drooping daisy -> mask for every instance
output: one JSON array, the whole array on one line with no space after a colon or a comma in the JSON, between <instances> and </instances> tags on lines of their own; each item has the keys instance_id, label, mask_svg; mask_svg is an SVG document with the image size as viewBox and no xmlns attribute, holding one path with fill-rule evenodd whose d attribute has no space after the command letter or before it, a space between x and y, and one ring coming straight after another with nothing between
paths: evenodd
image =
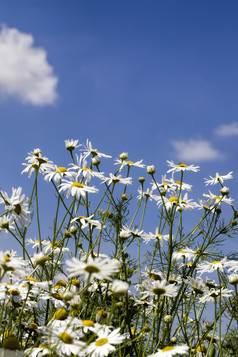
<instances>
[{"instance_id":1,"label":"drooping daisy","mask_svg":"<svg viewBox=\"0 0 238 357\"><path fill-rule=\"evenodd\" d=\"M109 155L103 154L105 153L100 153L97 149L93 149L92 147L92 143L87 138L86 144L87 145L83 147L85 148L80 150L83 151L83 156L85 160L91 153L92 157L99 156L97 157L111 158L111 156Z\"/></svg>"},{"instance_id":2,"label":"drooping daisy","mask_svg":"<svg viewBox=\"0 0 238 357\"><path fill-rule=\"evenodd\" d=\"M42 156L41 150L39 149L34 149L34 151L29 153L26 159L28 163L23 163L24 166L26 166L22 173L28 173L28 177L30 178L32 173L35 171L37 171L41 173L42 174L44 174L45 170L48 169L53 166L53 162L46 157Z\"/></svg>"},{"instance_id":3,"label":"drooping daisy","mask_svg":"<svg viewBox=\"0 0 238 357\"><path fill-rule=\"evenodd\" d=\"M109 185L113 183L114 184L121 183L126 185L131 184L132 184L132 178L130 177L124 178L123 179L121 175L116 176L111 173L109 175L110 177L109 178L105 178L103 181L103 182L107 182L108 184Z\"/></svg>"},{"instance_id":4,"label":"drooping daisy","mask_svg":"<svg viewBox=\"0 0 238 357\"><path fill-rule=\"evenodd\" d=\"M66 195L67 199L70 195L74 197L79 200L81 196L84 198L86 197L86 192L91 193L97 193L98 191L98 189L94 187L89 187L91 186L84 185L78 182L70 181L63 179L61 185L60 183L60 187L59 192L63 191L67 191Z\"/></svg>"},{"instance_id":5,"label":"drooping daisy","mask_svg":"<svg viewBox=\"0 0 238 357\"><path fill-rule=\"evenodd\" d=\"M0 218L0 231L5 230L5 232L8 232L9 229L13 229L13 230L15 229L13 225L14 220L14 216L13 215L9 216L10 215L5 215L1 217Z\"/></svg>"},{"instance_id":6,"label":"drooping daisy","mask_svg":"<svg viewBox=\"0 0 238 357\"><path fill-rule=\"evenodd\" d=\"M107 356L111 353L115 351L116 349L115 345L119 345L120 344L124 341L125 337L119 333L120 329L121 328L118 328L112 331L110 329L107 325L105 328L98 331L97 333L98 337L95 342L91 343L87 348L87 353L90 354L90 357L100 357Z\"/></svg>"},{"instance_id":7,"label":"drooping daisy","mask_svg":"<svg viewBox=\"0 0 238 357\"><path fill-rule=\"evenodd\" d=\"M18 224L23 228L27 226L30 220L29 216L30 212L28 209L28 198L23 194L21 194L22 190L22 187L18 187L16 190L16 188L12 188L12 195L10 198L6 192L2 192L3 200L4 200L6 209L11 211L13 218L17 220Z\"/></svg>"},{"instance_id":8,"label":"drooping daisy","mask_svg":"<svg viewBox=\"0 0 238 357\"><path fill-rule=\"evenodd\" d=\"M180 163L176 165L173 161L171 161L167 160L168 166L169 166L172 168L168 170L167 173L172 172L188 171L198 172L200 170L199 166L189 165L187 165L183 162Z\"/></svg>"},{"instance_id":9,"label":"drooping daisy","mask_svg":"<svg viewBox=\"0 0 238 357\"><path fill-rule=\"evenodd\" d=\"M215 177L210 176L209 175L210 179L205 179L205 182L206 186L209 185L213 185L218 183L223 184L224 182L224 180L232 179L233 178L232 173L233 173L232 171L227 174L225 175L219 175L219 173L217 172Z\"/></svg>"},{"instance_id":10,"label":"drooping daisy","mask_svg":"<svg viewBox=\"0 0 238 357\"><path fill-rule=\"evenodd\" d=\"M121 229L121 230L119 234L120 238L125 239L131 236L136 237L142 237L144 232L143 231L142 229L141 231L138 229L131 229L125 226Z\"/></svg>"},{"instance_id":11,"label":"drooping daisy","mask_svg":"<svg viewBox=\"0 0 238 357\"><path fill-rule=\"evenodd\" d=\"M90 256L86 262L81 261L73 257L72 260L65 261L68 266L67 270L69 271L69 278L78 276L83 275L85 281L89 280L96 279L103 280L101 279L111 280L110 276L118 272L119 272L121 265L119 261L115 259L104 258L104 259L99 257L94 259Z\"/></svg>"},{"instance_id":12,"label":"drooping daisy","mask_svg":"<svg viewBox=\"0 0 238 357\"><path fill-rule=\"evenodd\" d=\"M177 354L182 355L188 355L189 351L189 347L186 345L178 345L176 346L167 346L162 349L158 349L158 351L154 354L152 354L146 357L169 357L177 355Z\"/></svg>"}]
</instances>

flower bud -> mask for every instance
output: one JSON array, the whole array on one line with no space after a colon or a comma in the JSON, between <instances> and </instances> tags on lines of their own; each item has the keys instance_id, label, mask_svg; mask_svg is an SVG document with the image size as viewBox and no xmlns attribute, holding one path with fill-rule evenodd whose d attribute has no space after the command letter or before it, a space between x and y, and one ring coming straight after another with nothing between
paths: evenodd
<instances>
[{"instance_id":1,"label":"flower bud","mask_svg":"<svg viewBox=\"0 0 238 357\"><path fill-rule=\"evenodd\" d=\"M129 284L127 282L118 280L114 280L111 287L111 290L114 296L119 297L126 296L128 292Z\"/></svg>"},{"instance_id":2,"label":"flower bud","mask_svg":"<svg viewBox=\"0 0 238 357\"><path fill-rule=\"evenodd\" d=\"M77 227L75 226L71 226L69 231L71 232L69 233L75 234L77 231Z\"/></svg>"},{"instance_id":3,"label":"flower bud","mask_svg":"<svg viewBox=\"0 0 238 357\"><path fill-rule=\"evenodd\" d=\"M225 186L221 188L223 189L220 190L220 193L223 195L221 196L225 196L229 194L229 188Z\"/></svg>"},{"instance_id":4,"label":"flower bud","mask_svg":"<svg viewBox=\"0 0 238 357\"><path fill-rule=\"evenodd\" d=\"M125 194L123 193L121 196L122 200L125 201L129 199L129 197Z\"/></svg>"},{"instance_id":5,"label":"flower bud","mask_svg":"<svg viewBox=\"0 0 238 357\"><path fill-rule=\"evenodd\" d=\"M72 236L71 232L67 230L65 230L64 235L65 238L71 238Z\"/></svg>"},{"instance_id":6,"label":"flower bud","mask_svg":"<svg viewBox=\"0 0 238 357\"><path fill-rule=\"evenodd\" d=\"M172 337L170 341L173 345L174 344L177 342L177 338L176 337Z\"/></svg>"},{"instance_id":7,"label":"flower bud","mask_svg":"<svg viewBox=\"0 0 238 357\"><path fill-rule=\"evenodd\" d=\"M120 154L119 157L122 161L129 159L128 158L128 153L124 152Z\"/></svg>"},{"instance_id":8,"label":"flower bud","mask_svg":"<svg viewBox=\"0 0 238 357\"><path fill-rule=\"evenodd\" d=\"M97 165L98 167L101 162L100 159L96 156L92 158L92 164L97 167Z\"/></svg>"},{"instance_id":9,"label":"flower bud","mask_svg":"<svg viewBox=\"0 0 238 357\"><path fill-rule=\"evenodd\" d=\"M233 227L237 225L238 223L236 220L232 219L231 222L231 224Z\"/></svg>"},{"instance_id":10,"label":"flower bud","mask_svg":"<svg viewBox=\"0 0 238 357\"><path fill-rule=\"evenodd\" d=\"M151 166L147 166L147 173L153 175L156 171L155 167L153 166L155 165L149 165Z\"/></svg>"},{"instance_id":11,"label":"flower bud","mask_svg":"<svg viewBox=\"0 0 238 357\"><path fill-rule=\"evenodd\" d=\"M47 261L50 260L49 256L48 256L41 252L42 253L36 254L34 255L33 260L35 265L38 266L36 265L44 266Z\"/></svg>"},{"instance_id":12,"label":"flower bud","mask_svg":"<svg viewBox=\"0 0 238 357\"><path fill-rule=\"evenodd\" d=\"M165 317L164 315L163 321L168 324L171 323L172 323L173 319L174 318L170 315L166 315Z\"/></svg>"},{"instance_id":13,"label":"flower bud","mask_svg":"<svg viewBox=\"0 0 238 357\"><path fill-rule=\"evenodd\" d=\"M139 177L138 180L142 185L145 181L145 177Z\"/></svg>"},{"instance_id":14,"label":"flower bud","mask_svg":"<svg viewBox=\"0 0 238 357\"><path fill-rule=\"evenodd\" d=\"M75 295L71 292L69 291L65 291L67 292L64 292L62 296L63 300L68 301L70 301L74 296Z\"/></svg>"}]
</instances>

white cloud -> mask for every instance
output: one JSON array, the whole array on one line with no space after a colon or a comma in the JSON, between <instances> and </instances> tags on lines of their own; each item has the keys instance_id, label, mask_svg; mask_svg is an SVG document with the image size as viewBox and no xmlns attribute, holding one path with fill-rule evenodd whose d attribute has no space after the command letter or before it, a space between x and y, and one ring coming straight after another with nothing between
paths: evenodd
<instances>
[{"instance_id":1,"label":"white cloud","mask_svg":"<svg viewBox=\"0 0 238 357\"><path fill-rule=\"evenodd\" d=\"M216 135L223 136L229 136L238 135L238 122L232 122L234 123L226 124L220 126L214 131Z\"/></svg>"},{"instance_id":2,"label":"white cloud","mask_svg":"<svg viewBox=\"0 0 238 357\"><path fill-rule=\"evenodd\" d=\"M0 32L0 96L2 97L13 96L22 102L37 105L53 104L57 97L56 88L58 80L53 74L53 68L48 64L46 51L41 48L34 47L34 40L32 35L23 33L13 28L3 27Z\"/></svg>"},{"instance_id":3,"label":"white cloud","mask_svg":"<svg viewBox=\"0 0 238 357\"><path fill-rule=\"evenodd\" d=\"M179 160L184 161L197 161L195 162L202 161L211 161L216 159L220 159L224 156L223 155L219 153L216 149L214 149L209 141L203 140L196 140L192 139L188 141L172 141L171 143L174 148L176 151L176 155Z\"/></svg>"}]
</instances>

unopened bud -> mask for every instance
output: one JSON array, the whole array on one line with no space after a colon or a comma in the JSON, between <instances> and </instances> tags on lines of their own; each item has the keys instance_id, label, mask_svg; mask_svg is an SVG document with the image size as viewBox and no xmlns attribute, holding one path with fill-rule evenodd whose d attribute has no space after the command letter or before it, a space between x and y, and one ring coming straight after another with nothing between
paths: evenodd
<instances>
[{"instance_id":1,"label":"unopened bud","mask_svg":"<svg viewBox=\"0 0 238 357\"><path fill-rule=\"evenodd\" d=\"M121 196L122 200L125 201L129 199L129 197L125 194L123 193Z\"/></svg>"},{"instance_id":2,"label":"unopened bud","mask_svg":"<svg viewBox=\"0 0 238 357\"><path fill-rule=\"evenodd\" d=\"M232 219L231 222L231 224L233 227L237 225L238 223L236 220Z\"/></svg>"},{"instance_id":3,"label":"unopened bud","mask_svg":"<svg viewBox=\"0 0 238 357\"><path fill-rule=\"evenodd\" d=\"M225 196L229 194L229 188L225 186L223 187L222 188L220 191L223 197L224 196Z\"/></svg>"},{"instance_id":4,"label":"unopened bud","mask_svg":"<svg viewBox=\"0 0 238 357\"><path fill-rule=\"evenodd\" d=\"M73 299L74 295L72 292L68 291L67 291L65 292L64 292L62 296L63 300L67 301L71 301L69 300Z\"/></svg>"},{"instance_id":5,"label":"unopened bud","mask_svg":"<svg viewBox=\"0 0 238 357\"><path fill-rule=\"evenodd\" d=\"M71 238L72 236L71 232L67 230L65 230L64 234L65 238Z\"/></svg>"},{"instance_id":6,"label":"unopened bud","mask_svg":"<svg viewBox=\"0 0 238 357\"><path fill-rule=\"evenodd\" d=\"M165 317L164 315L163 321L168 324L171 323L172 323L173 319L174 318L170 315L166 315Z\"/></svg>"},{"instance_id":7,"label":"unopened bud","mask_svg":"<svg viewBox=\"0 0 238 357\"><path fill-rule=\"evenodd\" d=\"M75 234L77 231L77 227L75 226L71 226L69 231L71 232L69 233Z\"/></svg>"},{"instance_id":8,"label":"unopened bud","mask_svg":"<svg viewBox=\"0 0 238 357\"><path fill-rule=\"evenodd\" d=\"M142 185L145 181L145 177L139 177L138 180Z\"/></svg>"},{"instance_id":9,"label":"unopened bud","mask_svg":"<svg viewBox=\"0 0 238 357\"><path fill-rule=\"evenodd\" d=\"M92 158L92 164L95 166L99 166L100 162L101 163L100 159L96 156Z\"/></svg>"},{"instance_id":10,"label":"unopened bud","mask_svg":"<svg viewBox=\"0 0 238 357\"><path fill-rule=\"evenodd\" d=\"M172 337L170 341L173 345L174 344L177 342L177 338L176 337Z\"/></svg>"},{"instance_id":11,"label":"unopened bud","mask_svg":"<svg viewBox=\"0 0 238 357\"><path fill-rule=\"evenodd\" d=\"M120 154L119 157L122 161L129 159L128 158L128 153L124 152Z\"/></svg>"},{"instance_id":12,"label":"unopened bud","mask_svg":"<svg viewBox=\"0 0 238 357\"><path fill-rule=\"evenodd\" d=\"M155 165L149 165L151 166L147 166L147 173L153 175L156 171L155 167L153 166Z\"/></svg>"}]
</instances>

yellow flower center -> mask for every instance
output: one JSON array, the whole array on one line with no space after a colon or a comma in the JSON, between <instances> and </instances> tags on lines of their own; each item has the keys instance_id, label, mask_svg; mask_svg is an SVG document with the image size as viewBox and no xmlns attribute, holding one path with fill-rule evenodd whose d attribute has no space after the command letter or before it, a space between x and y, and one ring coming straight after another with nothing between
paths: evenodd
<instances>
[{"instance_id":1,"label":"yellow flower center","mask_svg":"<svg viewBox=\"0 0 238 357\"><path fill-rule=\"evenodd\" d=\"M214 264L214 265L220 263L220 261L215 261L211 263Z\"/></svg>"},{"instance_id":2,"label":"yellow flower center","mask_svg":"<svg viewBox=\"0 0 238 357\"><path fill-rule=\"evenodd\" d=\"M35 330L39 327L38 326L36 323L32 322L28 324L28 328Z\"/></svg>"},{"instance_id":3,"label":"yellow flower center","mask_svg":"<svg viewBox=\"0 0 238 357\"><path fill-rule=\"evenodd\" d=\"M63 320L67 319L68 315L68 313L65 309L61 308L62 309L57 310L54 314L53 318L57 320Z\"/></svg>"},{"instance_id":4,"label":"yellow flower center","mask_svg":"<svg viewBox=\"0 0 238 357\"><path fill-rule=\"evenodd\" d=\"M167 291L165 289L157 287L157 288L152 289L152 291L154 294L160 296L158 295L162 295Z\"/></svg>"},{"instance_id":5,"label":"yellow flower center","mask_svg":"<svg viewBox=\"0 0 238 357\"><path fill-rule=\"evenodd\" d=\"M15 206L14 204L14 212L18 215L20 215L22 210L21 207L21 205L20 204L16 204Z\"/></svg>"},{"instance_id":6,"label":"yellow flower center","mask_svg":"<svg viewBox=\"0 0 238 357\"><path fill-rule=\"evenodd\" d=\"M90 320L83 320L82 322L84 326L89 327L94 327L94 322Z\"/></svg>"},{"instance_id":7,"label":"yellow flower center","mask_svg":"<svg viewBox=\"0 0 238 357\"><path fill-rule=\"evenodd\" d=\"M166 347L162 349L162 352L165 352L174 350L174 347L170 346L166 346Z\"/></svg>"},{"instance_id":8,"label":"yellow flower center","mask_svg":"<svg viewBox=\"0 0 238 357\"><path fill-rule=\"evenodd\" d=\"M21 294L20 293L17 289L11 289L10 291L9 289L9 294L13 296L17 296Z\"/></svg>"},{"instance_id":9,"label":"yellow flower center","mask_svg":"<svg viewBox=\"0 0 238 357\"><path fill-rule=\"evenodd\" d=\"M192 266L193 264L193 262L188 262L187 264L188 266Z\"/></svg>"},{"instance_id":10,"label":"yellow flower center","mask_svg":"<svg viewBox=\"0 0 238 357\"><path fill-rule=\"evenodd\" d=\"M4 255L5 262L10 262L10 257L8 255Z\"/></svg>"},{"instance_id":11,"label":"yellow flower center","mask_svg":"<svg viewBox=\"0 0 238 357\"><path fill-rule=\"evenodd\" d=\"M66 283L64 280L59 280L56 285L58 285L62 287L66 287L67 284Z\"/></svg>"},{"instance_id":12,"label":"yellow flower center","mask_svg":"<svg viewBox=\"0 0 238 357\"><path fill-rule=\"evenodd\" d=\"M185 253L186 255L187 252L183 250L178 251L180 252L178 253L183 254Z\"/></svg>"},{"instance_id":13,"label":"yellow flower center","mask_svg":"<svg viewBox=\"0 0 238 357\"><path fill-rule=\"evenodd\" d=\"M28 281L37 282L37 280L35 278L31 277L27 277L26 280Z\"/></svg>"},{"instance_id":14,"label":"yellow flower center","mask_svg":"<svg viewBox=\"0 0 238 357\"><path fill-rule=\"evenodd\" d=\"M9 337L3 342L3 347L4 349L13 350L20 350L20 345L18 340L13 336Z\"/></svg>"},{"instance_id":15,"label":"yellow flower center","mask_svg":"<svg viewBox=\"0 0 238 357\"><path fill-rule=\"evenodd\" d=\"M72 281L72 285L77 286L75 287L80 287L80 281L76 279L73 279Z\"/></svg>"},{"instance_id":16,"label":"yellow flower center","mask_svg":"<svg viewBox=\"0 0 238 357\"><path fill-rule=\"evenodd\" d=\"M178 197L171 197L167 200L170 202L177 202L178 201Z\"/></svg>"},{"instance_id":17,"label":"yellow flower center","mask_svg":"<svg viewBox=\"0 0 238 357\"><path fill-rule=\"evenodd\" d=\"M77 182L73 182L75 183L72 183L72 187L82 188L85 186L82 184Z\"/></svg>"},{"instance_id":18,"label":"yellow flower center","mask_svg":"<svg viewBox=\"0 0 238 357\"><path fill-rule=\"evenodd\" d=\"M65 343L68 344L72 344L73 342L73 338L68 333L64 332L59 334L59 338Z\"/></svg>"},{"instance_id":19,"label":"yellow flower center","mask_svg":"<svg viewBox=\"0 0 238 357\"><path fill-rule=\"evenodd\" d=\"M202 352L206 353L207 350L206 347L202 344L196 348L197 353L198 352Z\"/></svg>"},{"instance_id":20,"label":"yellow flower center","mask_svg":"<svg viewBox=\"0 0 238 357\"><path fill-rule=\"evenodd\" d=\"M87 167L83 168L82 166L81 170L86 171L87 170L92 171L91 168Z\"/></svg>"},{"instance_id":21,"label":"yellow flower center","mask_svg":"<svg viewBox=\"0 0 238 357\"><path fill-rule=\"evenodd\" d=\"M176 184L181 185L183 183L180 181L175 181Z\"/></svg>"},{"instance_id":22,"label":"yellow flower center","mask_svg":"<svg viewBox=\"0 0 238 357\"><path fill-rule=\"evenodd\" d=\"M56 241L55 242L51 242L50 245L52 247L60 247L61 243L60 245L60 242Z\"/></svg>"},{"instance_id":23,"label":"yellow flower center","mask_svg":"<svg viewBox=\"0 0 238 357\"><path fill-rule=\"evenodd\" d=\"M62 300L63 298L61 294L57 293L53 293L52 296L54 298L58 300Z\"/></svg>"},{"instance_id":24,"label":"yellow flower center","mask_svg":"<svg viewBox=\"0 0 238 357\"><path fill-rule=\"evenodd\" d=\"M134 162L130 161L126 161L124 162L128 165L134 165Z\"/></svg>"},{"instance_id":25,"label":"yellow flower center","mask_svg":"<svg viewBox=\"0 0 238 357\"><path fill-rule=\"evenodd\" d=\"M103 317L107 317L107 312L106 311L102 309L103 310L99 310L97 313L98 316Z\"/></svg>"},{"instance_id":26,"label":"yellow flower center","mask_svg":"<svg viewBox=\"0 0 238 357\"><path fill-rule=\"evenodd\" d=\"M98 339L95 343L95 346L102 346L106 344L107 342L108 344L108 339L106 338L100 338L102 339Z\"/></svg>"},{"instance_id":27,"label":"yellow flower center","mask_svg":"<svg viewBox=\"0 0 238 357\"><path fill-rule=\"evenodd\" d=\"M218 196L214 196L214 198L218 200L222 199L222 197Z\"/></svg>"},{"instance_id":28,"label":"yellow flower center","mask_svg":"<svg viewBox=\"0 0 238 357\"><path fill-rule=\"evenodd\" d=\"M99 271L101 270L97 267L93 265L88 265L83 269L90 274L95 273L101 272Z\"/></svg>"},{"instance_id":29,"label":"yellow flower center","mask_svg":"<svg viewBox=\"0 0 238 357\"><path fill-rule=\"evenodd\" d=\"M187 165L183 163L179 163L178 166L179 167L189 167Z\"/></svg>"},{"instance_id":30,"label":"yellow flower center","mask_svg":"<svg viewBox=\"0 0 238 357\"><path fill-rule=\"evenodd\" d=\"M56 171L54 172L58 173L62 173L67 172L67 169L64 167L58 167Z\"/></svg>"}]
</instances>

